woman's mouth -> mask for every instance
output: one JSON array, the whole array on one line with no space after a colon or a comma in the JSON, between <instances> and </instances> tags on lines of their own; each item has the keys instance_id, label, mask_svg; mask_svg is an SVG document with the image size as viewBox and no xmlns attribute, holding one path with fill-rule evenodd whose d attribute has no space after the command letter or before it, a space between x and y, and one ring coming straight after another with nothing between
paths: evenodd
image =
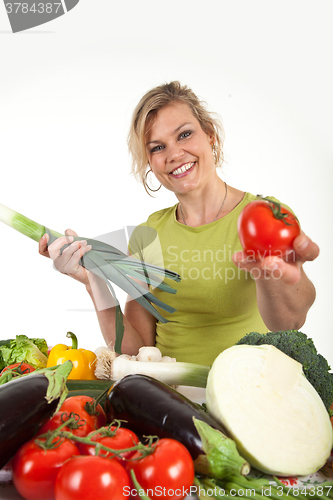
<instances>
[{"instance_id":1,"label":"woman's mouth","mask_svg":"<svg viewBox=\"0 0 333 500\"><path fill-rule=\"evenodd\" d=\"M192 169L195 163L196 162L190 162L185 164L184 164L177 168L171 172L170 171L170 175L177 177L181 176L185 174L190 170Z\"/></svg>"}]
</instances>

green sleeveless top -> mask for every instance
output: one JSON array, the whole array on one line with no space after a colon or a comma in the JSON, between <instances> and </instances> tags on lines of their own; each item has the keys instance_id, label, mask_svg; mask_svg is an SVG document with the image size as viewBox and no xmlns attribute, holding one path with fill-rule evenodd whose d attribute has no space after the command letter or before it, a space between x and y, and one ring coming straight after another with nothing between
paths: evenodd
<instances>
[{"instance_id":1,"label":"green sleeveless top","mask_svg":"<svg viewBox=\"0 0 333 500\"><path fill-rule=\"evenodd\" d=\"M164 355L174 357L179 361L210 365L220 352L233 345L248 332L255 331L264 333L268 331L258 311L255 282L249 273L239 270L232 261L232 255L242 248L238 237L237 220L244 206L257 197L246 192L243 200L226 216L214 222L197 227L192 227L181 224L176 220L176 205L153 213L144 224L137 227L132 233L129 246L131 254L139 259L179 273L182 280L178 283L168 279L164 280L176 290L176 294L170 294L150 286L150 291L159 299L176 309L172 314L157 307L155 308L169 321L165 324L157 320L156 331L156 345Z\"/></svg>"}]
</instances>

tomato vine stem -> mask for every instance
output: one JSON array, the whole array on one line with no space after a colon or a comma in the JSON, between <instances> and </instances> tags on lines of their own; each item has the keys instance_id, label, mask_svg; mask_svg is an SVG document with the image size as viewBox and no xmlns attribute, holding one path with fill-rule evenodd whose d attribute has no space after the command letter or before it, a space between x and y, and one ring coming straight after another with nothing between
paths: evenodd
<instances>
[{"instance_id":1,"label":"tomato vine stem","mask_svg":"<svg viewBox=\"0 0 333 500\"><path fill-rule=\"evenodd\" d=\"M288 218L288 213L284 212L282 212L282 207L280 203L271 199L268 197L264 197L261 195L256 195L259 200L265 201L269 204L270 208L271 209L274 216L277 220L281 220L286 225L290 226L293 225L286 221L287 216ZM297 220L297 219L294 215L294 219Z\"/></svg>"},{"instance_id":2,"label":"tomato vine stem","mask_svg":"<svg viewBox=\"0 0 333 500\"><path fill-rule=\"evenodd\" d=\"M122 460L121 454L131 452L139 451L141 456L136 458L139 459L154 452L154 446L159 438L156 436L144 436L149 442L145 445L141 442L129 448L119 449L113 449L93 440L87 436L83 437L78 436L68 431L63 431L64 427L77 423L77 419L73 416L61 424L58 428L53 431L49 431L45 434L39 436L35 441L40 447L46 450L58 447L64 439L68 439L72 441L94 446L96 455L102 450L108 452L111 456L107 458L120 457ZM102 427L90 434L92 436L96 434L106 432L105 427ZM46 438L46 441L42 441L41 438ZM118 429L120 425L120 421L116 421L119 422ZM125 460L131 460L130 458ZM109 427L113 424L112 422Z\"/></svg>"}]
</instances>

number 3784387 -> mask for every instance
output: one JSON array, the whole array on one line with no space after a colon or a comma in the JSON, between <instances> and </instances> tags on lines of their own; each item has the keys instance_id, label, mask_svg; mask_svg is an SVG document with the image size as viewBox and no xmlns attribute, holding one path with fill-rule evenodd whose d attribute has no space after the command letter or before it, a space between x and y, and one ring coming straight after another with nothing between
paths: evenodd
<instances>
[{"instance_id":1,"label":"number 3784387","mask_svg":"<svg viewBox=\"0 0 333 500\"><path fill-rule=\"evenodd\" d=\"M45 13L52 14L57 14L59 10L62 6L61 2L57 3L53 3L49 2L47 3L41 2L30 4L25 2L21 3L17 2L9 2L5 4L5 6L8 14L16 13L29 14L27 13L37 14L41 14Z\"/></svg>"}]
</instances>

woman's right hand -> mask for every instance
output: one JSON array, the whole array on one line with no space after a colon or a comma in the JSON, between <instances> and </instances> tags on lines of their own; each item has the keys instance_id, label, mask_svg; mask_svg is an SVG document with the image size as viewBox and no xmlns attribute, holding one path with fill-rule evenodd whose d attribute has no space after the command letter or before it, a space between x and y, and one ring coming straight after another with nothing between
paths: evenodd
<instances>
[{"instance_id":1,"label":"woman's right hand","mask_svg":"<svg viewBox=\"0 0 333 500\"><path fill-rule=\"evenodd\" d=\"M80 258L91 249L91 245L87 245L85 240L75 242L73 236L78 236L73 230L66 230L64 236L58 238L48 247L49 236L46 234L39 240L39 253L42 255L52 259L55 268L60 272L67 275L86 285L89 283L89 271L80 265ZM61 248L68 243L69 245L61 254L60 252Z\"/></svg>"}]
</instances>

